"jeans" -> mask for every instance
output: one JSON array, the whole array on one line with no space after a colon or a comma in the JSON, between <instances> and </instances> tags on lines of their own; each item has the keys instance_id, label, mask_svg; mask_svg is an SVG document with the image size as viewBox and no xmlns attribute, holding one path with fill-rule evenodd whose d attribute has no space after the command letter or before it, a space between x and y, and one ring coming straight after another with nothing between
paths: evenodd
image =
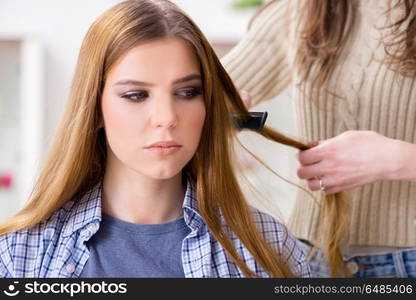
<instances>
[{"instance_id":1,"label":"jeans","mask_svg":"<svg viewBox=\"0 0 416 300\"><path fill-rule=\"evenodd\" d=\"M345 266L352 275L352 277L363 278L402 277L416 278L416 248L411 248L392 252L372 254L363 254L343 255ZM307 257L311 271L313 277L318 277L325 278L330 277L328 268L321 250L302 240L298 240L299 245Z\"/></svg>"}]
</instances>

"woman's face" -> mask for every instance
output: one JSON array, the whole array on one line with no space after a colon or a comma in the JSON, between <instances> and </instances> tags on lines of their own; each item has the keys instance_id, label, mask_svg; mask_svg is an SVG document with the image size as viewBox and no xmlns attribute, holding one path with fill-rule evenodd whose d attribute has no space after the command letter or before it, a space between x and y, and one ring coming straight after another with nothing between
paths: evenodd
<instances>
[{"instance_id":1,"label":"woman's face","mask_svg":"<svg viewBox=\"0 0 416 300\"><path fill-rule=\"evenodd\" d=\"M168 179L177 175L192 158L198 146L205 118L205 107L203 97L201 73L198 60L188 44L179 38L165 38L138 45L123 55L110 70L107 76L102 97L102 109L108 149L108 162L119 171L130 170L153 179Z\"/></svg>"}]
</instances>

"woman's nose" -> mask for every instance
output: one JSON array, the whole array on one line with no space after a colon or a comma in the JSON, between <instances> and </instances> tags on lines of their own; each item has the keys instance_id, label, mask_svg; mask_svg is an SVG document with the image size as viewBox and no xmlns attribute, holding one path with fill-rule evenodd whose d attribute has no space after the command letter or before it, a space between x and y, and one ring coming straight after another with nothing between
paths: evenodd
<instances>
[{"instance_id":1,"label":"woman's nose","mask_svg":"<svg viewBox=\"0 0 416 300\"><path fill-rule=\"evenodd\" d=\"M151 123L153 127L164 127L168 128L175 127L178 120L175 103L171 96L165 96L163 97L159 97L159 99L154 99L152 107Z\"/></svg>"}]
</instances>

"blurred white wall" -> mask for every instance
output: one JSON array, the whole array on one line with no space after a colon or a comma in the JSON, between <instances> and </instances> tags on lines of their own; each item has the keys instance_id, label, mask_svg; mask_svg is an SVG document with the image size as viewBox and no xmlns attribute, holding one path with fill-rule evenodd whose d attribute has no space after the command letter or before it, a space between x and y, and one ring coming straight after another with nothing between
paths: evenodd
<instances>
[{"instance_id":1,"label":"blurred white wall","mask_svg":"<svg viewBox=\"0 0 416 300\"><path fill-rule=\"evenodd\" d=\"M44 149L48 146L62 113L78 53L83 37L93 20L106 9L121 1L113 0L0 0L0 36L34 37L39 40L44 50L44 128L42 133ZM210 41L221 42L235 42L239 40L246 30L247 22L254 11L244 11L238 12L230 10L230 0L176 0L175 2L185 10L201 28ZM282 209L283 217L289 214L293 200L295 189L264 170L247 173L250 182L254 183L268 201L263 207L276 215L276 204ZM277 172L294 180L295 169L294 158L295 153L277 145L270 144L258 139L252 134L243 134L242 138L245 144L256 151ZM267 110L269 114L268 124L286 133L293 134L292 107L287 92L274 101L260 105L257 109Z\"/></svg>"},{"instance_id":2,"label":"blurred white wall","mask_svg":"<svg viewBox=\"0 0 416 300\"><path fill-rule=\"evenodd\" d=\"M97 0L91 1L73 0L69 1L61 0L0 0L0 35L16 36L17 37L32 36L39 39L44 49L45 57L44 91L45 99L45 123L44 142L45 148L50 140L63 109L77 57L82 40L89 26L99 14L119 1L115 0Z\"/></svg>"}]
</instances>

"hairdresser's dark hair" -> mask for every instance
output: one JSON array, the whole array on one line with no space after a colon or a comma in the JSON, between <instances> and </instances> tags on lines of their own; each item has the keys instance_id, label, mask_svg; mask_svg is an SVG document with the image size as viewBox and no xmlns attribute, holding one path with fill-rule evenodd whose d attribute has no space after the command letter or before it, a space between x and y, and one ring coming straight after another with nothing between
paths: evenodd
<instances>
[{"instance_id":1,"label":"hairdresser's dark hair","mask_svg":"<svg viewBox=\"0 0 416 300\"><path fill-rule=\"evenodd\" d=\"M356 14L355 7L350 0L310 0L302 2L300 6L299 17L302 21L300 25L301 34L295 62L302 72L304 80L308 79L311 74L311 69L315 66L318 68L314 76L318 76L318 82L321 84L325 83L334 67L336 63L341 50L346 40L350 34L352 26ZM390 32L384 36L384 47L386 56L383 62L389 64L393 70L404 76L415 76L416 72L416 0L389 0L389 7L385 13L387 17L392 20L391 24L378 29ZM391 12L402 11L401 17L394 19Z\"/></svg>"}]
</instances>

